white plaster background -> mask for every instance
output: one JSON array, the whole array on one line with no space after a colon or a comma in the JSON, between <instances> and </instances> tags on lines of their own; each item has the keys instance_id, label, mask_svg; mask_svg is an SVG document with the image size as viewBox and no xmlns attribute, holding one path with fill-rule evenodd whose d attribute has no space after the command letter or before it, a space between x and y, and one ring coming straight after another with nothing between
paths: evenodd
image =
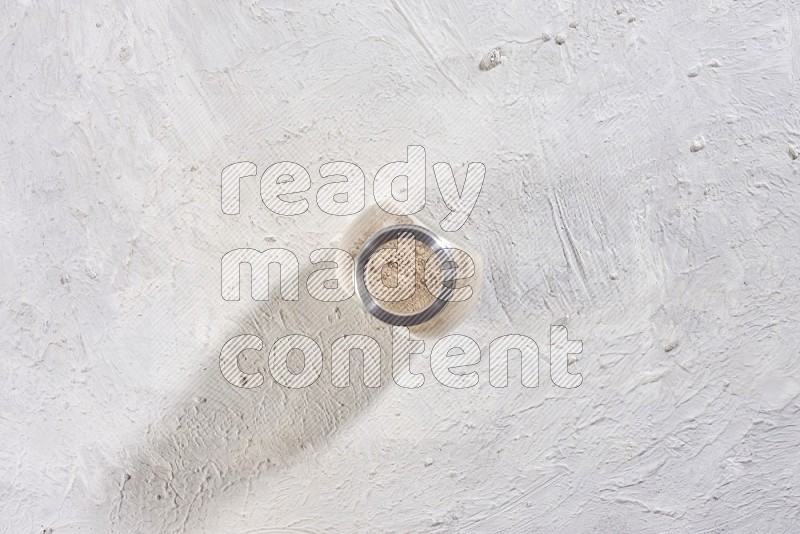
<instances>
[{"instance_id":1,"label":"white plaster background","mask_svg":"<svg viewBox=\"0 0 800 534\"><path fill-rule=\"evenodd\" d=\"M791 153L800 143L800 7L791 0L468 2L395 1L363 3L252 1L241 2L4 2L2 8L0 268L0 529L4 532L335 532L800 532L800 367L798 363L800 177ZM230 474L237 450L214 467L215 479L187 488L176 475L178 519L154 504L131 510L125 524L126 480L136 450L148 451L148 439L170 440L159 425L172 404L212 373L219 349L253 302L223 303L219 295L219 257L234 247L288 246L300 255L335 242L350 220L335 220L317 210L291 219L272 216L254 195L245 196L240 216L223 216L219 207L219 173L229 163L250 159L263 172L273 161L292 160L307 166L318 188L320 164L336 160L355 161L371 178L381 165L404 157L407 144L424 145L429 163L448 161L460 177L471 160L486 163L486 185L462 236L484 254L487 276L477 312L457 329L482 343L506 333L527 333L543 348L541 387L524 390L513 373L508 390L490 388L485 351L479 387L459 392L436 385L428 368L423 389L391 390L282 468ZM585 379L577 390L560 390L547 379L547 327L560 322L585 346L577 364ZM482 55L499 45L504 62L489 72L477 70ZM430 183L427 214L440 219L447 211ZM217 429L213 426L192 428L199 443Z\"/></svg>"}]
</instances>

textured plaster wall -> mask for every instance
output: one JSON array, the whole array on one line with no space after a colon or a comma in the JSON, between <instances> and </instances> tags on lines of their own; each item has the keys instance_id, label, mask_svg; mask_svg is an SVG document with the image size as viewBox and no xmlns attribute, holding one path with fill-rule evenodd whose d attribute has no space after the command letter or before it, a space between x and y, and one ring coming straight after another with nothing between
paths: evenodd
<instances>
[{"instance_id":1,"label":"textured plaster wall","mask_svg":"<svg viewBox=\"0 0 800 534\"><path fill-rule=\"evenodd\" d=\"M800 6L791 0L423 2L250 1L232 2L3 2L0 20L0 184L0 530L10 533L127 532L795 532L800 530L800 363L798 244L800 240ZM476 311L458 329L484 348L477 387L456 391L437 384L424 357L411 362L426 378L424 387L332 390L329 382L293 396L269 384L258 391L234 389L221 378L218 352L229 336L260 333L268 344L285 331L324 338L347 329L372 329L386 347L386 330L363 316L353 302L336 308L222 301L219 293L220 257L231 248L283 246L305 259L311 249L335 244L352 219L327 216L313 205L321 163L340 160L358 163L370 180L384 163L404 158L409 143L426 148L429 183L426 216L440 220L447 212L429 172L433 162L447 161L461 177L470 161L486 164L486 181L476 209L459 235L485 258L485 283ZM259 174L275 161L297 161L312 172L311 211L293 218L274 216L259 202L257 181L243 182L241 214L229 217L220 211L220 170L245 159L257 163ZM540 387L524 389L513 366L508 389L489 386L487 344L505 333L524 333L542 348ZM557 389L548 378L548 327L563 323L584 346L574 365L585 378L577 390ZM497 47L502 61L492 70L479 71L480 58Z\"/></svg>"}]
</instances>

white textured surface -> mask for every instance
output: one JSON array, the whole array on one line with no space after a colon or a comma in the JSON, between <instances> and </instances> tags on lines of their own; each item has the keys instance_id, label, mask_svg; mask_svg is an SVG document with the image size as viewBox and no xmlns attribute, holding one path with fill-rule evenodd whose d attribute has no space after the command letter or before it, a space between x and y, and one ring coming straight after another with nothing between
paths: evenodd
<instances>
[{"instance_id":1,"label":"white textured surface","mask_svg":"<svg viewBox=\"0 0 800 534\"><path fill-rule=\"evenodd\" d=\"M790 0L727 0L654 2L421 2L332 3L256 0L236 3L140 2L5 2L1 9L0 176L2 180L0 282L0 529L4 532L319 532L323 531L788 532L800 530L800 447L799 280L800 136L800 6ZM219 370L215 359L227 336L242 332L252 301L223 302L219 293L219 258L232 247L288 246L300 256L335 242L348 223L315 211L293 218L271 216L251 190L238 217L221 214L219 171L234 161L253 160L261 173L276 160L298 161L317 179L320 164L338 159L357 163L371 178L381 165L402 158L409 143L426 147L428 165L447 160L460 177L471 160L487 167L485 191L461 236L484 254L487 277L478 310L458 331L476 338L484 349L499 334L526 333L547 353L548 325L564 323L585 348L577 360L585 382L573 391L551 385L544 359L539 389L523 389L513 374L508 390L490 388L485 351L479 387L456 392L435 383L429 369L419 390L388 389L329 433L320 431L309 452L271 469L259 465L260 451L231 449L216 460L204 456L223 428L250 443L234 409L184 429L174 448L199 456L183 465L151 444L170 443L169 410L190 414ZM160 453L170 465L159 478L174 499L150 506L141 463L158 462ZM440 219L446 212L432 183L427 214ZM484 72L477 65L495 47L502 51L502 63ZM266 425L291 417L274 398ZM265 447L292 447L276 433Z\"/></svg>"}]
</instances>

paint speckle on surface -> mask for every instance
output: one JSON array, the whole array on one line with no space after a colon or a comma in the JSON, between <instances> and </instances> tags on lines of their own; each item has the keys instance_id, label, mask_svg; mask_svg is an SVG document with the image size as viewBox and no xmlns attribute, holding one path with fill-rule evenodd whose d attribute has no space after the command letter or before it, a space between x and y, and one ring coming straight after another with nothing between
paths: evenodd
<instances>
[{"instance_id":1,"label":"paint speckle on surface","mask_svg":"<svg viewBox=\"0 0 800 534\"><path fill-rule=\"evenodd\" d=\"M699 136L692 140L690 147L690 151L694 153L698 152L704 149L706 145L705 137Z\"/></svg>"},{"instance_id":2,"label":"paint speckle on surface","mask_svg":"<svg viewBox=\"0 0 800 534\"><path fill-rule=\"evenodd\" d=\"M130 46L125 45L120 48L118 55L119 61L122 63L127 63L131 58L133 54L132 49Z\"/></svg>"},{"instance_id":3,"label":"paint speckle on surface","mask_svg":"<svg viewBox=\"0 0 800 534\"><path fill-rule=\"evenodd\" d=\"M479 66L481 70L486 71L492 69L501 63L502 58L500 49L494 49L485 54L481 61Z\"/></svg>"}]
</instances>

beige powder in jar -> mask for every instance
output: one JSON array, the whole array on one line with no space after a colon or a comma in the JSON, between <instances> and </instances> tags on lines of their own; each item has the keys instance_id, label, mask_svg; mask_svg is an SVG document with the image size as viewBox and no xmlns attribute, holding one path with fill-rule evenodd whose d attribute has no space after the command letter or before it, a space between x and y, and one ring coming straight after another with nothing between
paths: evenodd
<instances>
[{"instance_id":1,"label":"beige powder in jar","mask_svg":"<svg viewBox=\"0 0 800 534\"><path fill-rule=\"evenodd\" d=\"M426 264L434 253L428 245L414 238L415 258L407 257L401 257L400 262L406 265L413 261L413 269L406 268L400 269L397 263L392 262L370 261L365 271L366 287L383 286L380 292L373 295L381 307L390 312L402 315L410 315L418 313L429 307L435 302L436 298L433 293L440 293L442 286L443 275L440 262L434 261L430 268L431 274L431 280L430 291L426 285L425 278ZM402 300L383 300L379 297L394 299L391 289L396 287L398 293L402 288L413 285L413 294ZM378 250L391 249L399 249L399 239L393 239L378 248Z\"/></svg>"}]
</instances>

